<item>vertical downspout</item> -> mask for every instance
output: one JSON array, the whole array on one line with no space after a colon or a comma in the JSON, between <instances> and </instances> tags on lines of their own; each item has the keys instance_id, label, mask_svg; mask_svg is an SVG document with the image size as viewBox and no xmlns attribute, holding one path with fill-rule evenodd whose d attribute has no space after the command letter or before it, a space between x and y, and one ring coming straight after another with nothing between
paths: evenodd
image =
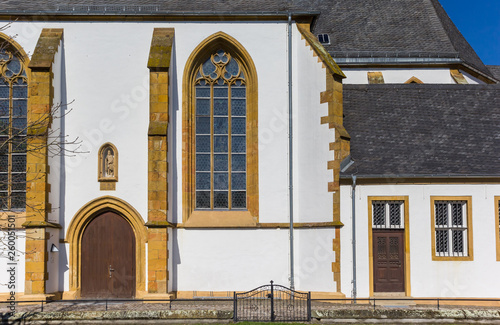
<instances>
[{"instance_id":1,"label":"vertical downspout","mask_svg":"<svg viewBox=\"0 0 500 325\"><path fill-rule=\"evenodd\" d=\"M293 128L292 121L293 123L292 112L292 44L292 28L291 13L289 13L288 18L288 72L289 114L289 212L290 224L289 228L290 240L290 288L294 290L294 256L293 233Z\"/></svg>"},{"instance_id":2,"label":"vertical downspout","mask_svg":"<svg viewBox=\"0 0 500 325\"><path fill-rule=\"evenodd\" d=\"M352 293L353 303L356 303L357 290L356 277L356 246L355 215L355 193L356 181L356 177L355 175L351 175L352 181L352 247L353 269L352 286L353 284Z\"/></svg>"}]
</instances>

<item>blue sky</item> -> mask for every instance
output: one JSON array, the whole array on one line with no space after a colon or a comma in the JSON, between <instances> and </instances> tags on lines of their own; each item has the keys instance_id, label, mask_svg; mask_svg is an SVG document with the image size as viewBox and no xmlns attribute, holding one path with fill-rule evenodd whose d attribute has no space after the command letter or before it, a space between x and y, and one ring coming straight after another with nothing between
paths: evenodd
<instances>
[{"instance_id":1,"label":"blue sky","mask_svg":"<svg viewBox=\"0 0 500 325\"><path fill-rule=\"evenodd\" d=\"M500 65L500 0L439 0L452 20L486 65Z\"/></svg>"}]
</instances>

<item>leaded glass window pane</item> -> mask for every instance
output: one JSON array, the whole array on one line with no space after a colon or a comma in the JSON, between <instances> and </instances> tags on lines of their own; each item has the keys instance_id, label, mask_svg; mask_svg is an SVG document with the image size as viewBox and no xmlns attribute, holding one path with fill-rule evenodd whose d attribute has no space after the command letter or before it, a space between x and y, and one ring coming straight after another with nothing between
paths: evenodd
<instances>
[{"instance_id":1,"label":"leaded glass window pane","mask_svg":"<svg viewBox=\"0 0 500 325\"><path fill-rule=\"evenodd\" d=\"M9 100L7 99L3 100L0 100L0 117L7 118L8 118L10 113L9 112Z\"/></svg>"},{"instance_id":2,"label":"leaded glass window pane","mask_svg":"<svg viewBox=\"0 0 500 325\"><path fill-rule=\"evenodd\" d=\"M0 170L3 171L7 171L8 169L8 162L9 160L7 155L3 155L1 156L0 157Z\"/></svg>"},{"instance_id":3,"label":"leaded glass window pane","mask_svg":"<svg viewBox=\"0 0 500 325\"><path fill-rule=\"evenodd\" d=\"M246 192L244 191L232 191L232 202L233 208L246 208Z\"/></svg>"},{"instance_id":4,"label":"leaded glass window pane","mask_svg":"<svg viewBox=\"0 0 500 325\"><path fill-rule=\"evenodd\" d=\"M22 173L25 171L26 167L26 155L21 154L19 155L13 155L12 158L12 172L21 173Z\"/></svg>"},{"instance_id":5,"label":"leaded glass window pane","mask_svg":"<svg viewBox=\"0 0 500 325\"><path fill-rule=\"evenodd\" d=\"M10 90L8 86L4 85L0 85L0 98L4 98L8 99L9 98L9 94Z\"/></svg>"},{"instance_id":6,"label":"leaded glass window pane","mask_svg":"<svg viewBox=\"0 0 500 325\"><path fill-rule=\"evenodd\" d=\"M229 173L214 173L214 190L227 190L229 185L228 174Z\"/></svg>"},{"instance_id":7,"label":"leaded glass window pane","mask_svg":"<svg viewBox=\"0 0 500 325\"><path fill-rule=\"evenodd\" d=\"M201 208L203 209L210 208L210 191L196 191L196 208Z\"/></svg>"},{"instance_id":8,"label":"leaded glass window pane","mask_svg":"<svg viewBox=\"0 0 500 325\"><path fill-rule=\"evenodd\" d=\"M214 208L217 209L227 209L228 207L228 192L226 191L214 191Z\"/></svg>"},{"instance_id":9,"label":"leaded glass window pane","mask_svg":"<svg viewBox=\"0 0 500 325\"><path fill-rule=\"evenodd\" d=\"M20 137L14 137L12 140L12 152L15 153L26 153L27 148L26 145L26 137L18 136Z\"/></svg>"},{"instance_id":10,"label":"leaded glass window pane","mask_svg":"<svg viewBox=\"0 0 500 325\"><path fill-rule=\"evenodd\" d=\"M209 116L210 114L210 100L202 99L197 99L196 102L196 115L199 116Z\"/></svg>"},{"instance_id":11,"label":"leaded glass window pane","mask_svg":"<svg viewBox=\"0 0 500 325\"><path fill-rule=\"evenodd\" d=\"M0 192L0 209L3 210L8 210L8 195L7 197L8 192Z\"/></svg>"},{"instance_id":12,"label":"leaded glass window pane","mask_svg":"<svg viewBox=\"0 0 500 325\"><path fill-rule=\"evenodd\" d=\"M214 154L214 171L228 171L228 155L226 154Z\"/></svg>"},{"instance_id":13,"label":"leaded glass window pane","mask_svg":"<svg viewBox=\"0 0 500 325\"><path fill-rule=\"evenodd\" d=\"M196 174L196 189L199 190L205 190L210 189L211 176L210 173L206 173L198 172Z\"/></svg>"},{"instance_id":14,"label":"leaded glass window pane","mask_svg":"<svg viewBox=\"0 0 500 325\"><path fill-rule=\"evenodd\" d=\"M27 123L27 97L28 93L26 72L23 63L15 56L16 50L11 50L8 45L1 48L0 55L2 69L0 69L0 202L0 210L12 210L25 209L26 193L26 145Z\"/></svg>"},{"instance_id":15,"label":"leaded glass window pane","mask_svg":"<svg viewBox=\"0 0 500 325\"><path fill-rule=\"evenodd\" d=\"M195 102L196 166L196 209L246 209L246 201L246 90L245 79L238 61L228 53L223 50L217 50L199 67L195 81Z\"/></svg>"},{"instance_id":16,"label":"leaded glass window pane","mask_svg":"<svg viewBox=\"0 0 500 325\"><path fill-rule=\"evenodd\" d=\"M17 174L12 174L12 190L15 191L25 191L26 187L26 173L15 173Z\"/></svg>"},{"instance_id":17,"label":"leaded glass window pane","mask_svg":"<svg viewBox=\"0 0 500 325\"><path fill-rule=\"evenodd\" d=\"M246 152L246 137L242 136L232 136L232 152L238 153L242 153Z\"/></svg>"},{"instance_id":18,"label":"leaded glass window pane","mask_svg":"<svg viewBox=\"0 0 500 325\"><path fill-rule=\"evenodd\" d=\"M210 155L208 154L197 154L196 157L196 170L199 171L210 171Z\"/></svg>"},{"instance_id":19,"label":"leaded glass window pane","mask_svg":"<svg viewBox=\"0 0 500 325\"><path fill-rule=\"evenodd\" d=\"M210 117L197 117L196 120L196 133L199 134L210 134L210 126L211 128L210 121Z\"/></svg>"},{"instance_id":20,"label":"leaded glass window pane","mask_svg":"<svg viewBox=\"0 0 500 325\"><path fill-rule=\"evenodd\" d=\"M201 153L202 152L210 152L210 136L196 136L196 151Z\"/></svg>"},{"instance_id":21,"label":"leaded glass window pane","mask_svg":"<svg viewBox=\"0 0 500 325\"><path fill-rule=\"evenodd\" d=\"M9 125L10 123L9 118L0 118L0 135L9 135L9 131L10 129Z\"/></svg>"},{"instance_id":22,"label":"leaded glass window pane","mask_svg":"<svg viewBox=\"0 0 500 325\"><path fill-rule=\"evenodd\" d=\"M244 154L232 154L232 161L231 165L232 167L232 171L245 171L246 169L246 155Z\"/></svg>"}]
</instances>

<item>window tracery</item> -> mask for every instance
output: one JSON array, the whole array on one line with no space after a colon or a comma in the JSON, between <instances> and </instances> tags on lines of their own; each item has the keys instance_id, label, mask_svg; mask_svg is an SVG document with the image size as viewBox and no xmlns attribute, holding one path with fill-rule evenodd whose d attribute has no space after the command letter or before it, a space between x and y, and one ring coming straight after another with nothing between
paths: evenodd
<instances>
[{"instance_id":1,"label":"window tracery","mask_svg":"<svg viewBox=\"0 0 500 325\"><path fill-rule=\"evenodd\" d=\"M238 62L229 53L219 49L200 65L195 80L195 137L196 193L196 209L243 209L247 208L246 191L246 83L245 76Z\"/></svg>"}]
</instances>

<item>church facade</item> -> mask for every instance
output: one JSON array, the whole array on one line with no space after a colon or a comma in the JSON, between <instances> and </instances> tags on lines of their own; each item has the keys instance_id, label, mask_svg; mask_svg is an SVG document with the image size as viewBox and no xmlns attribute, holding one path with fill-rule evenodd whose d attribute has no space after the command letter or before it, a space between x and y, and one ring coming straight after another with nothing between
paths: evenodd
<instances>
[{"instance_id":1,"label":"church facade","mask_svg":"<svg viewBox=\"0 0 500 325\"><path fill-rule=\"evenodd\" d=\"M216 12L181 2L136 5L121 1L111 5L71 4L46 1L43 12L28 4L8 3L0 12L4 25L1 51L2 81L0 85L1 219L6 244L0 264L6 271L14 262L16 270L15 292L20 299L64 299L106 297L156 298L226 296L235 291L248 291L270 280L312 293L313 298L368 297L396 293L406 297L495 297L495 282L484 280L500 270L500 190L496 154L500 69L484 65L447 16L437 0L411 1L387 14L390 0L372 4L345 2L320 1L306 5L299 2L212 2L223 9ZM0 274L1 285L9 283L9 274ZM391 24L404 18L413 26ZM7 296L11 290L2 285L0 294Z\"/></svg>"}]
</instances>

